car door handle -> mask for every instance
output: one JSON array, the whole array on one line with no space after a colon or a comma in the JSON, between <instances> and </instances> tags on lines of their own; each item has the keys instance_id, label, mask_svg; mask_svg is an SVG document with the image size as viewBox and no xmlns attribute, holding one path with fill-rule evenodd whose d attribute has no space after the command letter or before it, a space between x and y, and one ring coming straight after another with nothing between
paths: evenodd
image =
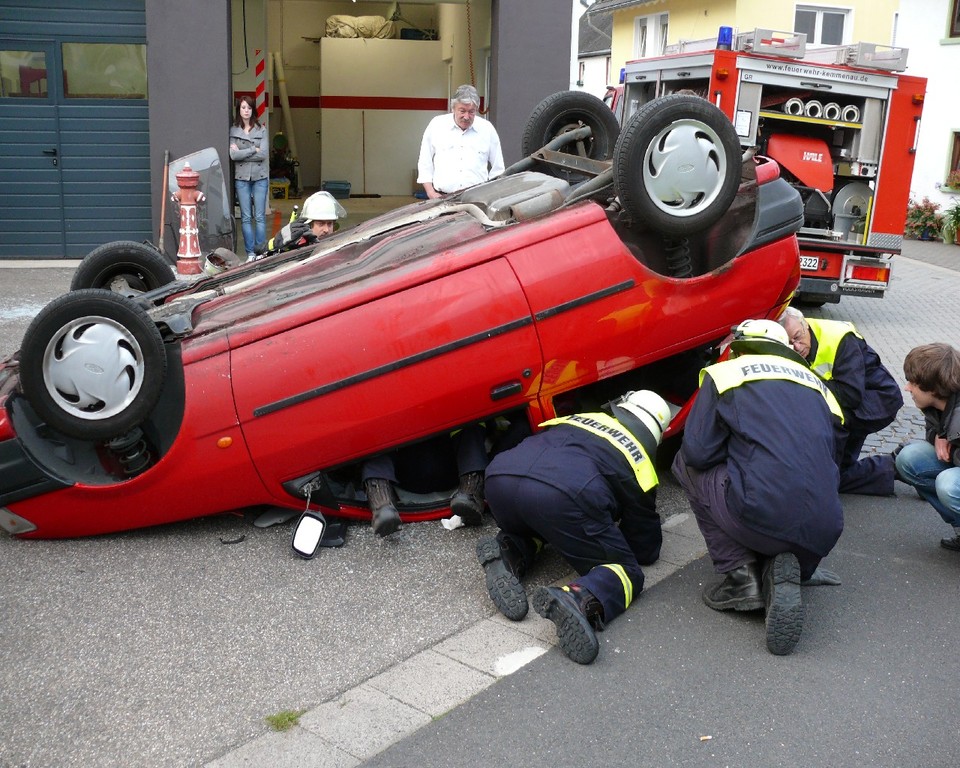
<instances>
[{"instance_id":1,"label":"car door handle","mask_svg":"<svg viewBox=\"0 0 960 768\"><path fill-rule=\"evenodd\" d=\"M490 394L492 400L496 401L513 395L518 394L522 391L522 386L519 381L515 381L493 387Z\"/></svg>"},{"instance_id":2,"label":"car door handle","mask_svg":"<svg viewBox=\"0 0 960 768\"><path fill-rule=\"evenodd\" d=\"M55 156L57 156L58 152L59 151L55 148L51 148L49 149L45 149L42 151L44 155Z\"/></svg>"}]
</instances>

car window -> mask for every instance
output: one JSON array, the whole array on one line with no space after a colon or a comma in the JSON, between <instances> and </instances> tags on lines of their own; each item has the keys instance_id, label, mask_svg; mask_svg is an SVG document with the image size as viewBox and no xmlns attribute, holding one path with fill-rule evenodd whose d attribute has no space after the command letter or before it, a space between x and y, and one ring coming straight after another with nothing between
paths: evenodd
<instances>
[{"instance_id":1,"label":"car window","mask_svg":"<svg viewBox=\"0 0 960 768\"><path fill-rule=\"evenodd\" d=\"M369 241L348 245L329 254L316 262L306 280L313 284L319 283L327 289L362 279L415 262L424 257L431 256L483 235L485 230L475 219L467 214L456 214L394 231ZM334 244L324 241L324 248Z\"/></svg>"}]
</instances>

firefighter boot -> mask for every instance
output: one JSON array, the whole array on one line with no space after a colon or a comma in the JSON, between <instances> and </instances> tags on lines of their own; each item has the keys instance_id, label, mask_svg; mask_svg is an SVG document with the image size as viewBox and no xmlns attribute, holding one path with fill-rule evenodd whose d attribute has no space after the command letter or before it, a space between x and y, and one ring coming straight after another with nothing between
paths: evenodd
<instances>
[{"instance_id":1,"label":"firefighter boot","mask_svg":"<svg viewBox=\"0 0 960 768\"><path fill-rule=\"evenodd\" d=\"M392 487L388 480L376 478L372 478L364 481L364 487L372 516L371 524L375 533L380 536L386 536L395 532L400 526L400 517L395 505Z\"/></svg>"},{"instance_id":2,"label":"firefighter boot","mask_svg":"<svg viewBox=\"0 0 960 768\"><path fill-rule=\"evenodd\" d=\"M533 605L537 613L555 624L560 648L571 659L580 664L588 664L594 661L599 651L599 643L595 634L604 628L602 606L592 593L576 585L560 587L539 587L533 595Z\"/></svg>"},{"instance_id":3,"label":"firefighter boot","mask_svg":"<svg viewBox=\"0 0 960 768\"><path fill-rule=\"evenodd\" d=\"M499 537L482 537L477 543L476 549L478 559L485 573L486 586L491 599L502 614L512 621L521 621L528 614L528 604L525 590L520 580L520 570L506 540Z\"/></svg>"},{"instance_id":4,"label":"firefighter boot","mask_svg":"<svg viewBox=\"0 0 960 768\"><path fill-rule=\"evenodd\" d=\"M484 484L484 477L482 472L469 472L460 476L459 487L451 501L451 510L454 515L459 515L466 526L479 526L482 522L482 514L484 506L483 488Z\"/></svg>"},{"instance_id":5,"label":"firefighter boot","mask_svg":"<svg viewBox=\"0 0 960 768\"><path fill-rule=\"evenodd\" d=\"M703 589L702 598L706 605L715 610L720 611L729 610L750 611L763 609L764 604L761 586L761 571L758 562L752 562L741 566L727 573L722 581L716 584L708 585Z\"/></svg>"},{"instance_id":6,"label":"firefighter boot","mask_svg":"<svg viewBox=\"0 0 960 768\"><path fill-rule=\"evenodd\" d=\"M769 651L776 655L786 655L791 653L799 642L805 616L805 609L801 601L800 578L800 568L796 556L791 553L782 553L767 561L763 571L762 591L766 610L766 642Z\"/></svg>"}]
</instances>

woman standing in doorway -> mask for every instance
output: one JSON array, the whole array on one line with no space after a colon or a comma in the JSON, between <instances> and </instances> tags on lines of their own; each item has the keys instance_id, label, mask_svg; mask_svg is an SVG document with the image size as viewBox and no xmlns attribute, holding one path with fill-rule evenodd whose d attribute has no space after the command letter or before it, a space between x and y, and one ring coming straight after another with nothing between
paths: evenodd
<instances>
[{"instance_id":1,"label":"woman standing in doorway","mask_svg":"<svg viewBox=\"0 0 960 768\"><path fill-rule=\"evenodd\" d=\"M234 163L234 174L236 195L241 212L241 224L247 260L254 260L256 252L262 252L266 246L266 224L265 211L269 179L269 168L266 130L256 119L254 99L249 96L243 96L238 101L235 120L229 131L231 159Z\"/></svg>"}]
</instances>

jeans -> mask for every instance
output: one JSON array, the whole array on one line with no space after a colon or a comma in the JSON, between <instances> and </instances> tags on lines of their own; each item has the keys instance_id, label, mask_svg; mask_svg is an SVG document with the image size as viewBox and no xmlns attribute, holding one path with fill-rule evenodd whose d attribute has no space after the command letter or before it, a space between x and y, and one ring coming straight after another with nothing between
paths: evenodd
<instances>
[{"instance_id":1,"label":"jeans","mask_svg":"<svg viewBox=\"0 0 960 768\"><path fill-rule=\"evenodd\" d=\"M235 180L235 186L237 198L241 211L241 223L246 254L249 258L258 250L264 250L266 246L266 224L265 211L269 180L266 178L254 181Z\"/></svg>"},{"instance_id":2,"label":"jeans","mask_svg":"<svg viewBox=\"0 0 960 768\"><path fill-rule=\"evenodd\" d=\"M920 495L932 505L945 522L960 530L960 467L956 467L937 458L934 446L927 442L907 444L896 457L896 467L903 480L916 488Z\"/></svg>"}]
</instances>

